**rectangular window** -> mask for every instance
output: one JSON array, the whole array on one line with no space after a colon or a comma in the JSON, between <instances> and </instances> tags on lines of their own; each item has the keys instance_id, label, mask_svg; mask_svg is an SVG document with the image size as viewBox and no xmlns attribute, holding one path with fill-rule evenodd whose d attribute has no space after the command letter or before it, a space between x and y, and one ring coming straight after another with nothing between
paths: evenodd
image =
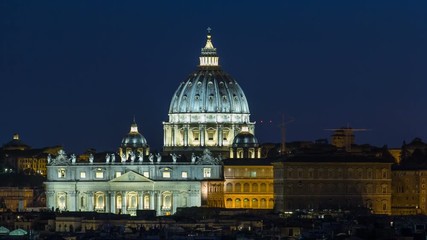
<instances>
[{"instance_id":1,"label":"rectangular window","mask_svg":"<svg viewBox=\"0 0 427 240\"><path fill-rule=\"evenodd\" d=\"M150 176L148 171L144 171L143 174L144 177L149 178Z\"/></svg>"},{"instance_id":2,"label":"rectangular window","mask_svg":"<svg viewBox=\"0 0 427 240\"><path fill-rule=\"evenodd\" d=\"M256 173L258 172L254 171L251 171L250 173L250 177L255 178L256 177Z\"/></svg>"},{"instance_id":3,"label":"rectangular window","mask_svg":"<svg viewBox=\"0 0 427 240\"><path fill-rule=\"evenodd\" d=\"M199 141L199 132L197 131L193 131L193 137L194 141Z\"/></svg>"},{"instance_id":4,"label":"rectangular window","mask_svg":"<svg viewBox=\"0 0 427 240\"><path fill-rule=\"evenodd\" d=\"M86 172L80 172L80 178L84 179L85 177L86 179Z\"/></svg>"},{"instance_id":5,"label":"rectangular window","mask_svg":"<svg viewBox=\"0 0 427 240\"><path fill-rule=\"evenodd\" d=\"M123 174L120 172L116 172L115 175L116 178L121 176Z\"/></svg>"},{"instance_id":6,"label":"rectangular window","mask_svg":"<svg viewBox=\"0 0 427 240\"><path fill-rule=\"evenodd\" d=\"M102 171L98 171L98 173L97 171L95 176L98 180L99 179L103 178L103 172Z\"/></svg>"},{"instance_id":7,"label":"rectangular window","mask_svg":"<svg viewBox=\"0 0 427 240\"><path fill-rule=\"evenodd\" d=\"M208 135L207 133L208 137L209 142L210 141L213 141L214 139L214 133L216 132L212 131L208 131Z\"/></svg>"},{"instance_id":8,"label":"rectangular window","mask_svg":"<svg viewBox=\"0 0 427 240\"><path fill-rule=\"evenodd\" d=\"M170 178L171 174L170 176L170 172L166 171L164 171L162 175L164 179L165 178Z\"/></svg>"},{"instance_id":9,"label":"rectangular window","mask_svg":"<svg viewBox=\"0 0 427 240\"><path fill-rule=\"evenodd\" d=\"M183 171L182 174L182 178L187 178L188 176L187 172L185 171Z\"/></svg>"},{"instance_id":10,"label":"rectangular window","mask_svg":"<svg viewBox=\"0 0 427 240\"><path fill-rule=\"evenodd\" d=\"M210 178L211 176L211 168L204 168L203 170L203 174L204 178Z\"/></svg>"}]
</instances>

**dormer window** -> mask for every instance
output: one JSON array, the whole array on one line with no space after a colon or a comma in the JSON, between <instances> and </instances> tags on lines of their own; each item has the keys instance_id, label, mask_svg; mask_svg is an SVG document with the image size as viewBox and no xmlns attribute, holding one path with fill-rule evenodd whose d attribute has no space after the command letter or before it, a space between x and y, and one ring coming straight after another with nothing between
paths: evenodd
<instances>
[{"instance_id":1,"label":"dormer window","mask_svg":"<svg viewBox=\"0 0 427 240\"><path fill-rule=\"evenodd\" d=\"M102 169L101 168L97 168L99 169L96 169L95 176L96 179L103 179L104 177L104 173Z\"/></svg>"},{"instance_id":2,"label":"dormer window","mask_svg":"<svg viewBox=\"0 0 427 240\"><path fill-rule=\"evenodd\" d=\"M162 169L161 168L162 177L165 178L171 178L171 169L167 167Z\"/></svg>"},{"instance_id":3,"label":"dormer window","mask_svg":"<svg viewBox=\"0 0 427 240\"><path fill-rule=\"evenodd\" d=\"M203 174L204 178L210 178L211 176L211 168L203 168Z\"/></svg>"}]
</instances>

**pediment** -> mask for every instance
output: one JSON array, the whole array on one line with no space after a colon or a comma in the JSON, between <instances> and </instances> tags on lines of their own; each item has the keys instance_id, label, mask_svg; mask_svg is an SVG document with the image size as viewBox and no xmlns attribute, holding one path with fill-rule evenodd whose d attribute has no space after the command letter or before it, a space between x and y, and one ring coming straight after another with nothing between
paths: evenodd
<instances>
[{"instance_id":1,"label":"pediment","mask_svg":"<svg viewBox=\"0 0 427 240\"><path fill-rule=\"evenodd\" d=\"M146 177L138 173L133 171L129 171L119 177L113 178L115 179L110 180L110 182L153 182L153 181Z\"/></svg>"}]
</instances>

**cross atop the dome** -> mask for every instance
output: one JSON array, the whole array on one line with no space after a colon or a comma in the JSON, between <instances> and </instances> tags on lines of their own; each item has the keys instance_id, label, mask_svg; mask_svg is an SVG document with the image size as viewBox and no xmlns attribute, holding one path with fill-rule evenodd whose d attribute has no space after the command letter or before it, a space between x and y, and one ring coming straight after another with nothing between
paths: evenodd
<instances>
[{"instance_id":1,"label":"cross atop the dome","mask_svg":"<svg viewBox=\"0 0 427 240\"><path fill-rule=\"evenodd\" d=\"M208 34L210 34L210 33L212 29L209 27L207 29Z\"/></svg>"}]
</instances>

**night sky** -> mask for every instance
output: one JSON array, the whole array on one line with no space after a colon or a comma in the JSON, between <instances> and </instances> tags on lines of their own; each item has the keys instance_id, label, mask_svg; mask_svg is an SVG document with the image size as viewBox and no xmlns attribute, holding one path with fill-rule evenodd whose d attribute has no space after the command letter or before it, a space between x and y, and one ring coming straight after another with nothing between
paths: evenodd
<instances>
[{"instance_id":1,"label":"night sky","mask_svg":"<svg viewBox=\"0 0 427 240\"><path fill-rule=\"evenodd\" d=\"M280 142L279 124L283 113L286 119L296 119L287 126L287 141L327 139L331 133L323 129L347 126L371 130L356 134L356 143L368 143L379 146L400 147L404 139L408 142L417 136L427 141L427 1L405 1L399 0L377 1L367 0L343 1L238 1L35 1L0 0L0 145L8 142L16 131L23 141L34 148L57 145L64 145L66 151L80 153L89 148L99 151L118 149L123 136L128 132L134 115L141 132L153 149L161 150L163 140L162 122L168 119L168 109L173 94L183 80L196 69L200 52L205 43L207 27L211 27L213 43L217 49L223 69L234 77L243 89L249 102L252 120L256 122L256 135L260 142Z\"/></svg>"}]
</instances>

